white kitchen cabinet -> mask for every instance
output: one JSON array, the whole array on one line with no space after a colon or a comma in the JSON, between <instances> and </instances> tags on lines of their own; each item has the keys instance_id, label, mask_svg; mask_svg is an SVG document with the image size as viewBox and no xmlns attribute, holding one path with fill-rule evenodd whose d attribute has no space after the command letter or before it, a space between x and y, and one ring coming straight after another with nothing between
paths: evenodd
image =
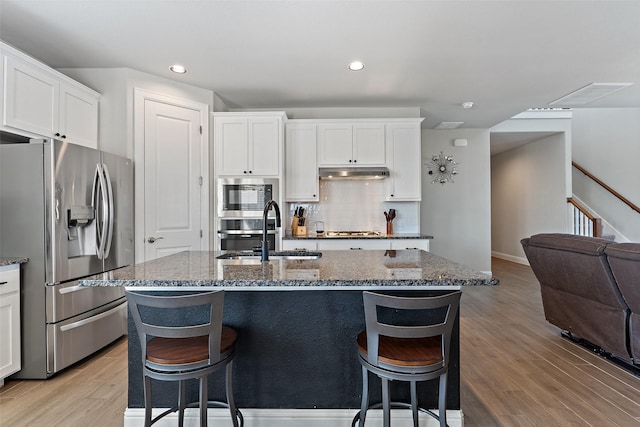
<instances>
[{"instance_id":1,"label":"white kitchen cabinet","mask_svg":"<svg viewBox=\"0 0 640 427\"><path fill-rule=\"evenodd\" d=\"M290 239L283 239L282 246L282 250L311 250L309 251L362 249L363 250L384 250L391 249L395 250L414 249L420 249L425 251L429 251L429 239L315 239Z\"/></svg>"},{"instance_id":2,"label":"white kitchen cabinet","mask_svg":"<svg viewBox=\"0 0 640 427\"><path fill-rule=\"evenodd\" d=\"M326 250L386 250L390 248L390 243L388 239L337 239L335 240L318 240L317 242L319 251Z\"/></svg>"},{"instance_id":3,"label":"white kitchen cabinet","mask_svg":"<svg viewBox=\"0 0 640 427\"><path fill-rule=\"evenodd\" d=\"M415 249L420 249L425 251L429 251L429 247L430 239L390 239L391 246L390 248L394 250Z\"/></svg>"},{"instance_id":4,"label":"white kitchen cabinet","mask_svg":"<svg viewBox=\"0 0 640 427\"><path fill-rule=\"evenodd\" d=\"M64 84L60 84L60 95L59 128L54 137L77 144L93 148L98 148L98 113L99 97L97 94L82 90L77 87Z\"/></svg>"},{"instance_id":5,"label":"white kitchen cabinet","mask_svg":"<svg viewBox=\"0 0 640 427\"><path fill-rule=\"evenodd\" d=\"M300 250L317 251L318 249L316 240L306 240L298 239L292 240L284 239L282 242L282 250L287 251L296 250Z\"/></svg>"},{"instance_id":6,"label":"white kitchen cabinet","mask_svg":"<svg viewBox=\"0 0 640 427\"><path fill-rule=\"evenodd\" d=\"M98 110L99 94L50 68L18 52L10 51L3 45L3 58L5 74L3 89L3 125L30 133L58 139L94 148L98 148Z\"/></svg>"},{"instance_id":7,"label":"white kitchen cabinet","mask_svg":"<svg viewBox=\"0 0 640 427\"><path fill-rule=\"evenodd\" d=\"M19 264L10 264L12 265L0 267L0 384L1 386L5 378L21 369L20 314L20 273Z\"/></svg>"},{"instance_id":8,"label":"white kitchen cabinet","mask_svg":"<svg viewBox=\"0 0 640 427\"><path fill-rule=\"evenodd\" d=\"M376 122L372 123L367 122L359 123L339 122L335 123L318 123L318 166L384 166L386 162L385 137L385 124Z\"/></svg>"},{"instance_id":9,"label":"white kitchen cabinet","mask_svg":"<svg viewBox=\"0 0 640 427\"><path fill-rule=\"evenodd\" d=\"M310 202L317 202L319 199L319 184L317 160L317 154L316 125L310 124L295 123L286 125L285 153L285 200L293 202L305 201Z\"/></svg>"},{"instance_id":10,"label":"white kitchen cabinet","mask_svg":"<svg viewBox=\"0 0 640 427\"><path fill-rule=\"evenodd\" d=\"M281 164L283 145L283 126L284 112L262 114L250 113L214 113L214 140L216 163L216 175L221 176L279 176L281 172Z\"/></svg>"},{"instance_id":11,"label":"white kitchen cabinet","mask_svg":"<svg viewBox=\"0 0 640 427\"><path fill-rule=\"evenodd\" d=\"M386 188L385 200L390 201L421 201L421 142L420 123L415 122L387 124L386 132L387 148L387 157L390 173L389 177L385 181Z\"/></svg>"}]
</instances>

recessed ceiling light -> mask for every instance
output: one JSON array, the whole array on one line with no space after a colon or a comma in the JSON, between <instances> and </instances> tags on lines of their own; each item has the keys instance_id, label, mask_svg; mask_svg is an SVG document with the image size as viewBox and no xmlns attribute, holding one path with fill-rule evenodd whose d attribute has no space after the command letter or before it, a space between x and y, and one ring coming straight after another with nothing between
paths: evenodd
<instances>
[{"instance_id":1,"label":"recessed ceiling light","mask_svg":"<svg viewBox=\"0 0 640 427\"><path fill-rule=\"evenodd\" d=\"M364 68L364 64L362 62L358 61L354 61L350 63L348 67L351 71L359 71L363 69Z\"/></svg>"},{"instance_id":2,"label":"recessed ceiling light","mask_svg":"<svg viewBox=\"0 0 640 427\"><path fill-rule=\"evenodd\" d=\"M186 73L187 71L185 67L179 64L174 64L169 67L170 70L175 73L182 74Z\"/></svg>"},{"instance_id":3,"label":"recessed ceiling light","mask_svg":"<svg viewBox=\"0 0 640 427\"><path fill-rule=\"evenodd\" d=\"M469 101L468 102L464 102L461 104L463 108L468 109L473 107L474 103Z\"/></svg>"}]
</instances>

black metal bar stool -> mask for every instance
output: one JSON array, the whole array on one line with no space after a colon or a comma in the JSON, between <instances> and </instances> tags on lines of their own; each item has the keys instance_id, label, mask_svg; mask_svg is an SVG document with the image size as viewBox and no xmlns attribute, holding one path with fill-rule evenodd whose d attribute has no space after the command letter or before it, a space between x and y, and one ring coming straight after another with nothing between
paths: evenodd
<instances>
[{"instance_id":1,"label":"black metal bar stool","mask_svg":"<svg viewBox=\"0 0 640 427\"><path fill-rule=\"evenodd\" d=\"M380 378L382 383L383 427L390 427L390 407L411 407L414 427L418 427L418 412L426 413L438 420L441 427L446 427L446 399L449 352L452 330L457 314L461 293L457 291L442 296L430 297L399 297L366 292L363 293L366 329L357 336L357 344L359 360L362 367L363 384L361 409L353 419L352 426L359 420L359 426L363 427L369 407L368 373L372 372ZM438 415L427 409L418 407L417 390L417 382L439 378L439 386ZM420 310L424 312L424 320L416 324L407 325L395 323L391 316L382 320L378 306L398 311L409 310ZM410 382L411 403L391 402L389 394L389 382L393 380Z\"/></svg>"},{"instance_id":2,"label":"black metal bar stool","mask_svg":"<svg viewBox=\"0 0 640 427\"><path fill-rule=\"evenodd\" d=\"M232 381L232 362L234 357L237 334L235 330L222 324L224 297L224 291L206 292L188 295L174 296L159 296L143 294L127 291L126 294L139 337L141 348L143 371L145 407L145 427L149 426L170 413L179 411L179 426L183 427L185 407L200 406L200 425L207 427L207 407L228 407L234 427L243 426L244 422L241 412L236 408L233 398ZM152 419L152 399L151 378L163 381L179 381L178 404ZM208 319L194 324L165 326L167 317L176 317L176 310L183 310L199 306L210 306ZM208 401L207 394L207 375L226 367L226 402ZM200 379L200 398L198 403L190 404L185 403L185 383L186 379Z\"/></svg>"}]
</instances>

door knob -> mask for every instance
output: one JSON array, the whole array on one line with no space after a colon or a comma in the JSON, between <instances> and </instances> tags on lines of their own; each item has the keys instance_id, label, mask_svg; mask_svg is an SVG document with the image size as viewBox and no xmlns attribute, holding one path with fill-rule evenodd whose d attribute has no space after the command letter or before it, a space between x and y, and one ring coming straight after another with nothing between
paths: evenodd
<instances>
[{"instance_id":1,"label":"door knob","mask_svg":"<svg viewBox=\"0 0 640 427\"><path fill-rule=\"evenodd\" d=\"M157 238L152 236L150 237L148 237L147 242L149 243L153 243L157 240L163 239L163 237L157 237Z\"/></svg>"}]
</instances>

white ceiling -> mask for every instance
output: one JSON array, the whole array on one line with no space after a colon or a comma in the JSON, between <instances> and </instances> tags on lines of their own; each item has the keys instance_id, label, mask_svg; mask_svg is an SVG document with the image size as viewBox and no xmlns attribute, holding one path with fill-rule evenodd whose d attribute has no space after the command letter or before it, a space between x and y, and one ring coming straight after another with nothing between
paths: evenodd
<instances>
[{"instance_id":1,"label":"white ceiling","mask_svg":"<svg viewBox=\"0 0 640 427\"><path fill-rule=\"evenodd\" d=\"M407 1L221 0L0 0L0 38L55 68L129 67L215 91L232 108L377 107L419 107L427 129L442 121L463 121L466 128L488 128L531 107L548 107L548 103L592 82L631 82L635 85L587 105L587 107L640 107L640 1L548 1L544 0L480 1ZM167 66L178 61L190 70L183 76L172 75ZM355 59L365 62L366 68L358 73L346 70L348 62ZM474 101L474 109L462 109L461 102Z\"/></svg>"}]
</instances>

